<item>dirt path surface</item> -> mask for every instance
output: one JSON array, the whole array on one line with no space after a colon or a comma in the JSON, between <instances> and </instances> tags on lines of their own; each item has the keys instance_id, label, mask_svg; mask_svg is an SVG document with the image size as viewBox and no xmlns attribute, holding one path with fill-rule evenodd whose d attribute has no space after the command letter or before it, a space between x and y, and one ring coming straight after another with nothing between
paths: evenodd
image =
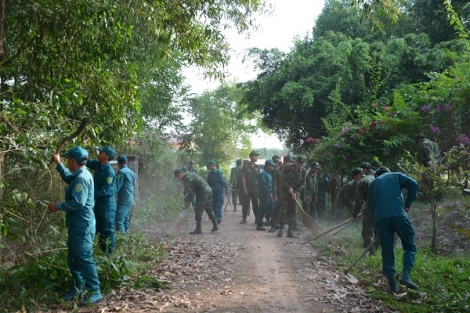
<instances>
[{"instance_id":1,"label":"dirt path surface","mask_svg":"<svg viewBox=\"0 0 470 313\"><path fill-rule=\"evenodd\" d=\"M278 238L275 233L255 230L254 217L249 215L248 224L239 224L241 213L234 211L229 205L218 232L211 233L212 223L204 217L202 225L203 235L191 235L187 234L196 227L191 213L188 222L184 224L178 236L171 240L164 240L167 257L156 264L152 274L171 283L161 290L123 288L107 297L105 301L92 310L82 310L93 312L199 312L251 313L260 312L382 312L389 311L372 303L359 286L351 285L339 271L334 270L329 260L319 255L304 239ZM148 235L156 235L149 230Z\"/></svg>"}]
</instances>

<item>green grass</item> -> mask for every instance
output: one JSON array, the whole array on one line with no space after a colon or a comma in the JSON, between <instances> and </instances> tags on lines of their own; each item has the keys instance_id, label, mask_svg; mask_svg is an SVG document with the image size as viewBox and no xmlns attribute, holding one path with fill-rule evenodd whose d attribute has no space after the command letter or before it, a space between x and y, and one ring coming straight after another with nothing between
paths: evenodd
<instances>
[{"instance_id":1,"label":"green grass","mask_svg":"<svg viewBox=\"0 0 470 313\"><path fill-rule=\"evenodd\" d=\"M408 293L400 297L389 294L386 279L381 273L382 267L380 249L375 256L366 255L361 260L350 272L360 280L365 291L376 301L380 301L382 305L396 311L413 313L432 312L470 312L470 253L465 253L448 255L444 256L434 255L428 248L419 248L416 257L416 263L412 272L412 279L420 287L417 291L408 289L402 286L399 287L399 293ZM341 235L320 244L322 254L336 261L338 268L342 271L348 267L363 251L359 225L346 230ZM397 273L401 274L402 268L402 251L399 239L395 251L395 257ZM339 246L345 248L347 253L339 254Z\"/></svg>"}]
</instances>

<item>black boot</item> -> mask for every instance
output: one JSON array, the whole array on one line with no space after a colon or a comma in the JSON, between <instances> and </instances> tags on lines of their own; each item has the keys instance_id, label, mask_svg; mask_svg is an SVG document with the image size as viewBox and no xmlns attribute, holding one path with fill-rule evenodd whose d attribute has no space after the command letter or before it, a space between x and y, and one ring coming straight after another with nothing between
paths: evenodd
<instances>
[{"instance_id":1,"label":"black boot","mask_svg":"<svg viewBox=\"0 0 470 313\"><path fill-rule=\"evenodd\" d=\"M392 276L387 276L389 288L389 292L392 294L396 294L398 291L396 281L394 277Z\"/></svg>"},{"instance_id":2,"label":"black boot","mask_svg":"<svg viewBox=\"0 0 470 313\"><path fill-rule=\"evenodd\" d=\"M400 284L406 286L407 288L414 289L418 289L418 286L412 282L410 275L411 269L404 267L402 275L399 281Z\"/></svg>"},{"instance_id":3,"label":"black boot","mask_svg":"<svg viewBox=\"0 0 470 313\"><path fill-rule=\"evenodd\" d=\"M298 236L294 235L293 231L294 227L294 223L289 223L288 228L287 237L292 238L298 238Z\"/></svg>"},{"instance_id":4,"label":"black boot","mask_svg":"<svg viewBox=\"0 0 470 313\"><path fill-rule=\"evenodd\" d=\"M241 224L246 224L247 222L246 218L247 218L246 214L244 214L240 223Z\"/></svg>"},{"instance_id":5,"label":"black boot","mask_svg":"<svg viewBox=\"0 0 470 313\"><path fill-rule=\"evenodd\" d=\"M212 220L213 227L211 231L212 232L218 231L219 230L218 227L217 223L215 219Z\"/></svg>"},{"instance_id":6,"label":"black boot","mask_svg":"<svg viewBox=\"0 0 470 313\"><path fill-rule=\"evenodd\" d=\"M197 222L196 229L193 231L188 234L202 234L201 223L202 222Z\"/></svg>"}]
</instances>

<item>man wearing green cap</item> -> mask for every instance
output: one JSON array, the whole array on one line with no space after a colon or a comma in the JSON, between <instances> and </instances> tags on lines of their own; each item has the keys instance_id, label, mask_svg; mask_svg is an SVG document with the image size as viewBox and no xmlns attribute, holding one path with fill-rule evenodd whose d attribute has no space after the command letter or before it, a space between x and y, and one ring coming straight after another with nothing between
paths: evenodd
<instances>
[{"instance_id":1,"label":"man wearing green cap","mask_svg":"<svg viewBox=\"0 0 470 313\"><path fill-rule=\"evenodd\" d=\"M246 167L243 170L241 174L241 187L243 192L246 199L245 205L242 205L242 219L241 224L247 223L246 219L249 214L250 204L251 199L252 208L255 218L256 218L259 205L258 200L259 195L258 176L260 172L260 167L256 164L259 154L255 151L251 151L249 156L250 160Z\"/></svg>"},{"instance_id":2,"label":"man wearing green cap","mask_svg":"<svg viewBox=\"0 0 470 313\"><path fill-rule=\"evenodd\" d=\"M207 181L212 190L213 199L212 206L218 224L222 221L223 209L222 211L224 200L224 188L226 193L228 193L227 189L228 189L227 183L222 171L221 171L216 168L216 164L215 160L210 160L206 165L209 171Z\"/></svg>"},{"instance_id":3,"label":"man wearing green cap","mask_svg":"<svg viewBox=\"0 0 470 313\"><path fill-rule=\"evenodd\" d=\"M235 211L237 210L238 198L238 190L240 187L238 181L238 179L239 173L242 167L242 159L238 159L237 161L236 159L236 166L231 169L230 178L230 183L232 191L232 203Z\"/></svg>"},{"instance_id":4,"label":"man wearing green cap","mask_svg":"<svg viewBox=\"0 0 470 313\"><path fill-rule=\"evenodd\" d=\"M136 179L135 174L127 165L127 155L121 155L117 158L119 170L116 176L116 181L117 203L116 216L115 218L116 230L122 233L127 234L129 233L130 225L130 216L132 208L134 205L134 199L135 183Z\"/></svg>"},{"instance_id":5,"label":"man wearing green cap","mask_svg":"<svg viewBox=\"0 0 470 313\"><path fill-rule=\"evenodd\" d=\"M49 212L65 211L66 215L66 225L68 228L68 250L67 259L69 267L75 286L62 297L63 302L82 296L83 286L87 292L86 298L80 303L83 305L89 302L96 303L102 299L96 266L93 256L93 243L95 232L95 217L93 211L93 205L94 185L92 176L85 166L88 156L88 152L80 147L76 147L61 156L67 158L68 170L62 165L59 154L52 154L52 161L57 165L56 168L64 182L68 184L65 190L65 202L55 203L49 204Z\"/></svg>"},{"instance_id":6,"label":"man wearing green cap","mask_svg":"<svg viewBox=\"0 0 470 313\"><path fill-rule=\"evenodd\" d=\"M298 238L293 232L294 225L296 217L296 203L298 195L301 193L303 188L304 188L305 182L306 171L303 167L306 158L302 155L298 155L294 164L287 165L283 171L283 191L286 203L286 216L285 221L288 225L288 232L287 237L294 238ZM278 237L282 237L283 226L281 223L281 228L278 234Z\"/></svg>"},{"instance_id":7,"label":"man wearing green cap","mask_svg":"<svg viewBox=\"0 0 470 313\"><path fill-rule=\"evenodd\" d=\"M203 212L206 211L207 214L213 225L211 232L218 231L218 226L212 207L212 189L204 179L195 173L189 172L185 172L181 169L176 169L174 173L175 178L183 182L184 186L184 189L188 191L184 200L186 209L190 206L193 198L196 197L195 218L197 224L195 230L189 233L192 234L202 234L202 230L201 225Z\"/></svg>"},{"instance_id":8,"label":"man wearing green cap","mask_svg":"<svg viewBox=\"0 0 470 313\"><path fill-rule=\"evenodd\" d=\"M115 184L116 177L115 172L109 162L114 159L115 153L114 149L110 145L102 148L98 148L99 153L98 160L88 160L86 166L94 171L94 185L95 189L94 193L95 201L95 206L94 210L96 219L96 232L98 233L100 246L103 252L107 253L111 253L114 251L115 243L115 236L114 232L116 207L115 195L116 193Z\"/></svg>"}]
</instances>

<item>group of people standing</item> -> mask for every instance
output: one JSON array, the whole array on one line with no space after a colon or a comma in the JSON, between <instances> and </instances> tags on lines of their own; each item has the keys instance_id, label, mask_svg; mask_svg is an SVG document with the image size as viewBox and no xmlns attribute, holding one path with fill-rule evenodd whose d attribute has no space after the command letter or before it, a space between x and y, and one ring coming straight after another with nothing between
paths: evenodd
<instances>
[{"instance_id":1,"label":"group of people standing","mask_svg":"<svg viewBox=\"0 0 470 313\"><path fill-rule=\"evenodd\" d=\"M115 246L115 230L126 234L129 232L131 211L134 204L134 196L135 174L127 165L127 158L124 154L118 157L118 170L117 174L109 162L114 159L115 151L110 145L99 149L98 160L89 160L87 151L80 147L75 147L65 154L52 154L52 161L56 164L56 168L63 181L68 185L65 189L65 202L52 203L48 206L50 212L64 211L66 215L66 225L68 229L68 252L67 259L74 285L61 299L67 301L85 295L80 304L95 303L102 299L96 267L93 256L93 245L95 233L98 233L100 249L105 253L113 253ZM61 162L60 156L67 158L67 169ZM87 167L94 171L93 177Z\"/></svg>"}]
</instances>

